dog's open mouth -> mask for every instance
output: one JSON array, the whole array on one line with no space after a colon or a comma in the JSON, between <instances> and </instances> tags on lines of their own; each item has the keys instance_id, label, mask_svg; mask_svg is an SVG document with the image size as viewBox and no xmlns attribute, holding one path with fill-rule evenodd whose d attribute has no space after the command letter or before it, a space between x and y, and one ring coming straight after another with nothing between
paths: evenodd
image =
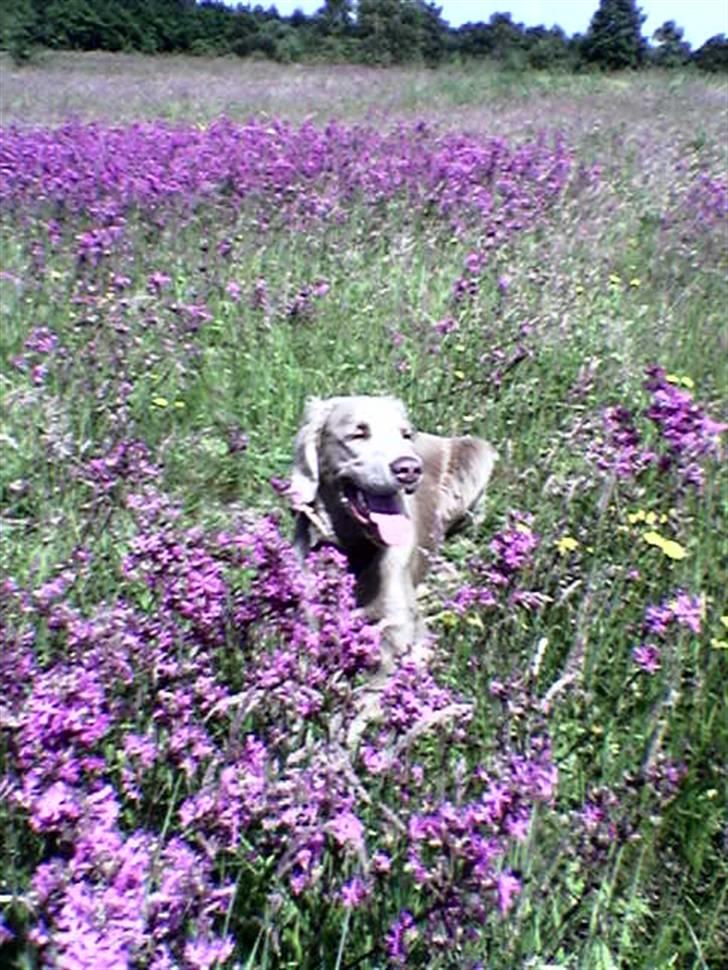
<instances>
[{"instance_id":1,"label":"dog's open mouth","mask_svg":"<svg viewBox=\"0 0 728 970\"><path fill-rule=\"evenodd\" d=\"M364 526L384 545L390 546L407 545L412 542L413 530L412 521L404 510L399 492L384 494L369 492L356 486L348 481L344 487L344 495L352 516Z\"/></svg>"}]
</instances>

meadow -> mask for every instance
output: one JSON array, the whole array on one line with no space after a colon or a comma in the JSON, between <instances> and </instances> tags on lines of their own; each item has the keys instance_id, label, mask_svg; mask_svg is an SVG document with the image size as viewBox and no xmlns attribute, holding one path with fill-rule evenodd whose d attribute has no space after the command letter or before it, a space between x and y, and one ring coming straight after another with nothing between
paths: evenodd
<instances>
[{"instance_id":1,"label":"meadow","mask_svg":"<svg viewBox=\"0 0 728 970\"><path fill-rule=\"evenodd\" d=\"M11 967L374 970L381 968L717 969L728 950L728 632L724 454L728 284L727 84L692 75L553 76L450 67L442 70L293 67L227 60L55 54L20 71L4 60L0 140L1 313L0 724L0 947ZM428 670L404 664L384 688L381 714L353 749L345 743L358 687L377 664L380 634L358 613L340 554L323 548L302 571L289 543L292 524L285 496L292 442L307 395L396 393L420 428L449 435L470 431L491 440L500 454L482 523L449 543L422 594L435 654Z\"/></svg>"}]
</instances>

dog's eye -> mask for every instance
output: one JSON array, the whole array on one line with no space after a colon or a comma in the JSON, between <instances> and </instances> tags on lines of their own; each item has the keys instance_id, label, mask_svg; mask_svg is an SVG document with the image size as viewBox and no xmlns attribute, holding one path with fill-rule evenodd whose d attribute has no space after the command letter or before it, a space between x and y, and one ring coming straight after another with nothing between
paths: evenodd
<instances>
[{"instance_id":1,"label":"dog's eye","mask_svg":"<svg viewBox=\"0 0 728 970\"><path fill-rule=\"evenodd\" d=\"M402 428L401 433L402 437L408 440L412 440L414 437L414 431L410 428Z\"/></svg>"},{"instance_id":2,"label":"dog's eye","mask_svg":"<svg viewBox=\"0 0 728 970\"><path fill-rule=\"evenodd\" d=\"M355 428L347 437L350 440L357 440L366 439L370 437L371 432L368 424L361 422Z\"/></svg>"}]
</instances>

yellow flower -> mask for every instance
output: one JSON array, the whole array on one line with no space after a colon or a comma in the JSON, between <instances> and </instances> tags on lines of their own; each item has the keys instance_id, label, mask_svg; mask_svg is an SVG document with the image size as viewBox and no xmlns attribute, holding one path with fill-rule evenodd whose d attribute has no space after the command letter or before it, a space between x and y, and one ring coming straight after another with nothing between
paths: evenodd
<instances>
[{"instance_id":1,"label":"yellow flower","mask_svg":"<svg viewBox=\"0 0 728 970\"><path fill-rule=\"evenodd\" d=\"M627 515L629 524L633 525L640 522L643 522L650 526L654 526L658 521L658 515L653 511L645 511L641 509ZM663 515L659 517L659 522L664 522L668 519Z\"/></svg>"},{"instance_id":2,"label":"yellow flower","mask_svg":"<svg viewBox=\"0 0 728 970\"><path fill-rule=\"evenodd\" d=\"M728 628L728 615L724 615L720 617L720 621L727 630Z\"/></svg>"},{"instance_id":3,"label":"yellow flower","mask_svg":"<svg viewBox=\"0 0 728 970\"><path fill-rule=\"evenodd\" d=\"M665 538L655 531L649 531L642 534L643 540L649 544L658 548L669 558L675 560L683 560L687 555L687 551L677 542L673 540Z\"/></svg>"},{"instance_id":4,"label":"yellow flower","mask_svg":"<svg viewBox=\"0 0 728 970\"><path fill-rule=\"evenodd\" d=\"M578 541L569 535L565 535L555 542L560 555L564 556L577 549L579 545Z\"/></svg>"},{"instance_id":5,"label":"yellow flower","mask_svg":"<svg viewBox=\"0 0 728 970\"><path fill-rule=\"evenodd\" d=\"M579 283L575 285L575 293L579 295L583 294L585 290L584 286L583 285Z\"/></svg>"},{"instance_id":6,"label":"yellow flower","mask_svg":"<svg viewBox=\"0 0 728 970\"><path fill-rule=\"evenodd\" d=\"M458 615L452 610L444 610L438 614L437 619L441 622L444 627L453 627L458 625Z\"/></svg>"},{"instance_id":7,"label":"yellow flower","mask_svg":"<svg viewBox=\"0 0 728 970\"><path fill-rule=\"evenodd\" d=\"M152 404L160 408L164 408L168 407L169 402L165 397L161 396L156 396L152 398Z\"/></svg>"},{"instance_id":8,"label":"yellow flower","mask_svg":"<svg viewBox=\"0 0 728 970\"><path fill-rule=\"evenodd\" d=\"M661 546L663 553L671 559L676 560L683 560L687 555L687 551L677 541L665 539Z\"/></svg>"},{"instance_id":9,"label":"yellow flower","mask_svg":"<svg viewBox=\"0 0 728 970\"><path fill-rule=\"evenodd\" d=\"M690 390L694 389L694 381L688 375L666 374L665 379L670 383L677 385L681 385Z\"/></svg>"},{"instance_id":10,"label":"yellow flower","mask_svg":"<svg viewBox=\"0 0 728 970\"><path fill-rule=\"evenodd\" d=\"M621 278L618 274L612 273L609 277L609 283L612 285L617 286L621 284Z\"/></svg>"},{"instance_id":11,"label":"yellow flower","mask_svg":"<svg viewBox=\"0 0 728 970\"><path fill-rule=\"evenodd\" d=\"M630 287L634 288L638 288L641 286L641 282L640 278L636 277L634 277L630 279L629 283Z\"/></svg>"},{"instance_id":12,"label":"yellow flower","mask_svg":"<svg viewBox=\"0 0 728 970\"><path fill-rule=\"evenodd\" d=\"M459 370L453 370L453 374L456 379L462 382L465 378L465 374L463 371Z\"/></svg>"}]
</instances>

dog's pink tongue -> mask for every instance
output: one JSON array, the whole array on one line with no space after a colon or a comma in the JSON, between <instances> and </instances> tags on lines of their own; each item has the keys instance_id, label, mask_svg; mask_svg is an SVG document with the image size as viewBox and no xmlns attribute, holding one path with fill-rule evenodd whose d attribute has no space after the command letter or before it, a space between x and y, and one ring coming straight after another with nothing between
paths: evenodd
<instances>
[{"instance_id":1,"label":"dog's pink tongue","mask_svg":"<svg viewBox=\"0 0 728 970\"><path fill-rule=\"evenodd\" d=\"M413 530L412 521L402 513L388 513L371 511L370 516L371 522L375 525L380 539L384 544L393 546L406 545L412 542L413 536Z\"/></svg>"}]
</instances>

